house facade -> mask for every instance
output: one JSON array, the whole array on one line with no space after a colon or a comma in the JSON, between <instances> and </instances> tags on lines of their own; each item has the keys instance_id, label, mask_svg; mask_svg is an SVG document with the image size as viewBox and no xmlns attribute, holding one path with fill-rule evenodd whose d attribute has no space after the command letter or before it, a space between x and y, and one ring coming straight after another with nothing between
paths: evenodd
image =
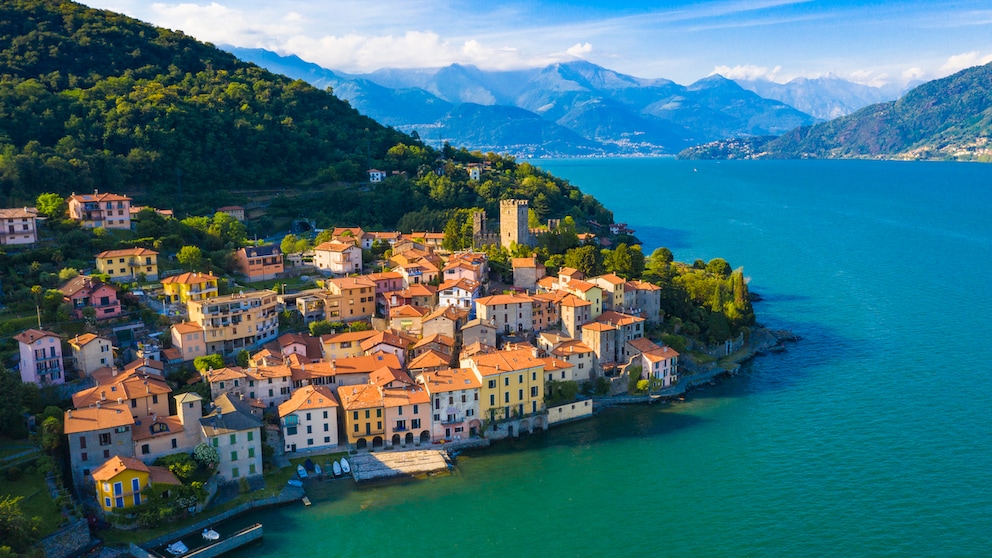
<instances>
[{"instance_id":1,"label":"house facade","mask_svg":"<svg viewBox=\"0 0 992 558\"><path fill-rule=\"evenodd\" d=\"M360 273L362 269L362 248L354 244L331 241L320 244L314 248L314 264L317 268L338 276Z\"/></svg>"},{"instance_id":2,"label":"house facade","mask_svg":"<svg viewBox=\"0 0 992 558\"><path fill-rule=\"evenodd\" d=\"M83 377L91 375L95 370L114 365L114 359L113 347L110 340L91 333L84 333L69 340L77 373Z\"/></svg>"},{"instance_id":3,"label":"house facade","mask_svg":"<svg viewBox=\"0 0 992 558\"><path fill-rule=\"evenodd\" d=\"M281 251L278 245L257 246L243 247L236 252L237 265L240 273L246 277L249 282L264 281L274 279L285 270Z\"/></svg>"},{"instance_id":4,"label":"house facade","mask_svg":"<svg viewBox=\"0 0 992 558\"><path fill-rule=\"evenodd\" d=\"M165 297L165 302L186 304L190 301L202 300L218 296L218 292L219 278L206 273L190 272L180 274L167 277L161 280Z\"/></svg>"},{"instance_id":5,"label":"house facade","mask_svg":"<svg viewBox=\"0 0 992 558\"><path fill-rule=\"evenodd\" d=\"M533 327L532 305L533 301L530 296L514 294L501 294L476 299L477 318L496 326L498 332L507 334L529 330Z\"/></svg>"},{"instance_id":6,"label":"house facade","mask_svg":"<svg viewBox=\"0 0 992 558\"><path fill-rule=\"evenodd\" d=\"M279 405L278 409L285 447L287 453L303 450L326 450L338 447L338 412L339 404L336 396L328 387L307 385L297 390L289 400Z\"/></svg>"},{"instance_id":7,"label":"house facade","mask_svg":"<svg viewBox=\"0 0 992 558\"><path fill-rule=\"evenodd\" d=\"M108 275L114 281L136 281L142 274L146 281L158 281L157 252L146 248L130 248L125 249L106 251L97 254L95 258L95 264L100 273Z\"/></svg>"},{"instance_id":8,"label":"house facade","mask_svg":"<svg viewBox=\"0 0 992 558\"><path fill-rule=\"evenodd\" d=\"M425 387L430 397L430 405L432 416L432 427L431 436L433 440L455 440L478 434L481 425L480 396L481 381L472 370L467 368L456 368L423 373L417 376L417 381Z\"/></svg>"},{"instance_id":9,"label":"house facade","mask_svg":"<svg viewBox=\"0 0 992 558\"><path fill-rule=\"evenodd\" d=\"M248 405L243 401L221 394L214 402L214 408L212 412L199 420L205 441L218 451L220 459L216 474L223 481L236 480L240 478L262 474L261 429L263 425L261 421L253 416Z\"/></svg>"},{"instance_id":10,"label":"house facade","mask_svg":"<svg viewBox=\"0 0 992 558\"><path fill-rule=\"evenodd\" d=\"M79 221L82 228L131 229L130 207L132 199L128 196L94 191L94 194L73 194L67 199L69 219Z\"/></svg>"},{"instance_id":11,"label":"house facade","mask_svg":"<svg viewBox=\"0 0 992 558\"><path fill-rule=\"evenodd\" d=\"M138 459L128 457L114 456L92 472L92 477L95 483L97 501L105 513L123 511L141 504L146 500L142 493L156 484L175 486L182 484L167 467L148 466Z\"/></svg>"},{"instance_id":12,"label":"house facade","mask_svg":"<svg viewBox=\"0 0 992 558\"><path fill-rule=\"evenodd\" d=\"M204 337L204 329L198 324L190 322L184 322L173 325L170 329L173 348L180 352L180 357L183 362L193 361L197 357L206 355L206 345Z\"/></svg>"},{"instance_id":13,"label":"house facade","mask_svg":"<svg viewBox=\"0 0 992 558\"><path fill-rule=\"evenodd\" d=\"M134 420L126 404L114 403L78 409L72 409L65 411L63 419L63 431L67 438L71 469L75 485L82 486L84 482L92 480L91 472L115 455L134 458L134 446L132 432Z\"/></svg>"},{"instance_id":14,"label":"house facade","mask_svg":"<svg viewBox=\"0 0 992 558\"><path fill-rule=\"evenodd\" d=\"M251 350L275 339L278 333L278 320L276 306L277 292L270 290L261 290L245 293L241 292L221 297L215 297L203 300L191 301L187 304L190 321L202 327L206 354L216 353L226 356L232 356L242 349Z\"/></svg>"},{"instance_id":15,"label":"house facade","mask_svg":"<svg viewBox=\"0 0 992 558\"><path fill-rule=\"evenodd\" d=\"M38 211L34 208L25 207L21 208L8 208L0 209L0 245L6 246L17 245L26 245L36 243L38 239L37 234Z\"/></svg>"},{"instance_id":16,"label":"house facade","mask_svg":"<svg viewBox=\"0 0 992 558\"><path fill-rule=\"evenodd\" d=\"M49 385L64 384L65 378L62 349L60 337L54 333L43 330L29 329L13 337L18 343L20 361L20 374L22 382L40 385Z\"/></svg>"},{"instance_id":17,"label":"house facade","mask_svg":"<svg viewBox=\"0 0 992 558\"><path fill-rule=\"evenodd\" d=\"M114 318L121 315L122 311L117 289L111 285L104 283L95 277L77 276L65 284L59 289L63 294L63 299L71 305L73 319L84 319L84 308L91 308L95 309L95 319L100 320Z\"/></svg>"},{"instance_id":18,"label":"house facade","mask_svg":"<svg viewBox=\"0 0 992 558\"><path fill-rule=\"evenodd\" d=\"M532 349L522 349L475 355L467 359L462 359L462 367L471 368L480 382L480 413L484 419L495 420L502 420L521 417L542 412L544 408L544 363L534 355Z\"/></svg>"}]
</instances>

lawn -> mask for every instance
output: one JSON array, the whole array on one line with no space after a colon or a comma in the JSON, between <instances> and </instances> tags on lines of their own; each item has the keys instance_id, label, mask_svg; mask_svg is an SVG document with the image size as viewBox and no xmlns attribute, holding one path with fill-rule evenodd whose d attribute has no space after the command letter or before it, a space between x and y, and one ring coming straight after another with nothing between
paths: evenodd
<instances>
[{"instance_id":1,"label":"lawn","mask_svg":"<svg viewBox=\"0 0 992 558\"><path fill-rule=\"evenodd\" d=\"M33 463L19 465L18 467L22 472L20 476L14 480L3 478L0 482L0 496L23 497L19 505L24 514L30 517L39 517L41 521L41 528L40 535L45 536L55 531L65 520L59 508L51 497L46 484L44 474L36 471Z\"/></svg>"}]
</instances>

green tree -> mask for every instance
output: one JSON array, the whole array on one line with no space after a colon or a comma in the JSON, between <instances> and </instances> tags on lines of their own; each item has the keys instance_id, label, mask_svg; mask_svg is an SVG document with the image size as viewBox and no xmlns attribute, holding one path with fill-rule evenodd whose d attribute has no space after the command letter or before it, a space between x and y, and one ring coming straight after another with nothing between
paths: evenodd
<instances>
[{"instance_id":1,"label":"green tree","mask_svg":"<svg viewBox=\"0 0 992 558\"><path fill-rule=\"evenodd\" d=\"M729 277L732 270L728 262L722 258L714 258L707 263L705 268L707 272L723 277Z\"/></svg>"},{"instance_id":2,"label":"green tree","mask_svg":"<svg viewBox=\"0 0 992 558\"><path fill-rule=\"evenodd\" d=\"M205 442L199 444L194 448L193 455L193 459L197 462L199 466L209 471L214 471L220 462L220 456L218 450L214 448Z\"/></svg>"},{"instance_id":3,"label":"green tree","mask_svg":"<svg viewBox=\"0 0 992 558\"><path fill-rule=\"evenodd\" d=\"M332 334L336 332L336 328L334 323L324 320L309 323L309 329L312 336L317 337L328 334Z\"/></svg>"},{"instance_id":4,"label":"green tree","mask_svg":"<svg viewBox=\"0 0 992 558\"><path fill-rule=\"evenodd\" d=\"M0 540L4 546L9 546L12 551L20 553L26 552L37 538L41 520L37 517L28 517L20 507L23 496L13 497L5 495L0 497Z\"/></svg>"},{"instance_id":5,"label":"green tree","mask_svg":"<svg viewBox=\"0 0 992 558\"><path fill-rule=\"evenodd\" d=\"M250 351L243 349L236 354L236 363L239 367L243 368L247 368L249 366L250 356Z\"/></svg>"},{"instance_id":6,"label":"green tree","mask_svg":"<svg viewBox=\"0 0 992 558\"><path fill-rule=\"evenodd\" d=\"M51 455L55 456L60 448L63 436L63 423L61 417L56 417L50 416L45 418L41 425L40 438L40 444L42 449Z\"/></svg>"},{"instance_id":7,"label":"green tree","mask_svg":"<svg viewBox=\"0 0 992 558\"><path fill-rule=\"evenodd\" d=\"M182 265L184 269L191 271L198 269L203 265L203 257L201 249L196 246L182 246L177 255L177 261Z\"/></svg>"},{"instance_id":8,"label":"green tree","mask_svg":"<svg viewBox=\"0 0 992 558\"><path fill-rule=\"evenodd\" d=\"M217 370L224 368L225 364L222 355L214 353L216 354L205 355L194 358L194 367L198 372L202 372L208 369Z\"/></svg>"},{"instance_id":9,"label":"green tree","mask_svg":"<svg viewBox=\"0 0 992 558\"><path fill-rule=\"evenodd\" d=\"M566 252L564 266L573 268L583 273L587 276L592 276L599 275L602 268L602 255L600 250L596 246L590 245L570 249Z\"/></svg>"},{"instance_id":10,"label":"green tree","mask_svg":"<svg viewBox=\"0 0 992 558\"><path fill-rule=\"evenodd\" d=\"M36 208L41 214L50 219L60 219L64 217L66 213L67 206L65 198L55 193L43 193L38 196L36 200Z\"/></svg>"},{"instance_id":11,"label":"green tree","mask_svg":"<svg viewBox=\"0 0 992 558\"><path fill-rule=\"evenodd\" d=\"M18 374L7 370L0 363L0 431L15 439L22 439L27 437L28 431L23 415L24 409L21 386L21 380Z\"/></svg>"}]
</instances>

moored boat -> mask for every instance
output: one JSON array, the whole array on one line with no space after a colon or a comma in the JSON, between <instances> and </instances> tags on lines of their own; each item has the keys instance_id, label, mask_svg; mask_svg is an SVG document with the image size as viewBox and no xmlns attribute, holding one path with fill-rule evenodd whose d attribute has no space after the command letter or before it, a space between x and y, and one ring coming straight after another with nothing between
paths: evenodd
<instances>
[{"instance_id":1,"label":"moored boat","mask_svg":"<svg viewBox=\"0 0 992 558\"><path fill-rule=\"evenodd\" d=\"M351 470L350 465L347 459L343 457L342 457L340 461L342 472L347 475L351 473Z\"/></svg>"},{"instance_id":2,"label":"moored boat","mask_svg":"<svg viewBox=\"0 0 992 558\"><path fill-rule=\"evenodd\" d=\"M302 464L297 466L297 472L300 479L304 479L308 478L308 474Z\"/></svg>"},{"instance_id":3,"label":"moored boat","mask_svg":"<svg viewBox=\"0 0 992 558\"><path fill-rule=\"evenodd\" d=\"M211 541L218 540L220 536L218 532L214 530L210 529L204 529L201 534L204 540Z\"/></svg>"},{"instance_id":4,"label":"moored boat","mask_svg":"<svg viewBox=\"0 0 992 558\"><path fill-rule=\"evenodd\" d=\"M341 476L342 472L342 468L338 461L334 461L332 465L333 469L333 473L335 477Z\"/></svg>"},{"instance_id":5,"label":"moored boat","mask_svg":"<svg viewBox=\"0 0 992 558\"><path fill-rule=\"evenodd\" d=\"M323 474L323 470L319 464L314 464L314 474L319 477Z\"/></svg>"}]
</instances>

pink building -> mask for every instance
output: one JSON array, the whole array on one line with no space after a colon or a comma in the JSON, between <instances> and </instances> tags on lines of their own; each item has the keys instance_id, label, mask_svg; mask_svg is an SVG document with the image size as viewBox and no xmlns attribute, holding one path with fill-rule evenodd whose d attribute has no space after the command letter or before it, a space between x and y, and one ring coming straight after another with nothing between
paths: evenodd
<instances>
[{"instance_id":1,"label":"pink building","mask_svg":"<svg viewBox=\"0 0 992 558\"><path fill-rule=\"evenodd\" d=\"M68 282L59 289L64 294L64 300L72 305L72 316L77 319L84 318L83 310L88 307L94 308L96 312L96 320L113 318L121 315L122 311L116 288L103 282L96 278L85 276L78 276Z\"/></svg>"},{"instance_id":2,"label":"pink building","mask_svg":"<svg viewBox=\"0 0 992 558\"><path fill-rule=\"evenodd\" d=\"M82 228L129 229L131 225L130 208L132 199L128 196L95 192L91 194L71 195L68 199L68 210L70 219L80 221Z\"/></svg>"},{"instance_id":3,"label":"pink building","mask_svg":"<svg viewBox=\"0 0 992 558\"><path fill-rule=\"evenodd\" d=\"M20 371L22 382L42 385L61 384L65 383L63 365L61 341L58 335L44 330L29 329L14 337L18 341L20 357Z\"/></svg>"}]
</instances>

